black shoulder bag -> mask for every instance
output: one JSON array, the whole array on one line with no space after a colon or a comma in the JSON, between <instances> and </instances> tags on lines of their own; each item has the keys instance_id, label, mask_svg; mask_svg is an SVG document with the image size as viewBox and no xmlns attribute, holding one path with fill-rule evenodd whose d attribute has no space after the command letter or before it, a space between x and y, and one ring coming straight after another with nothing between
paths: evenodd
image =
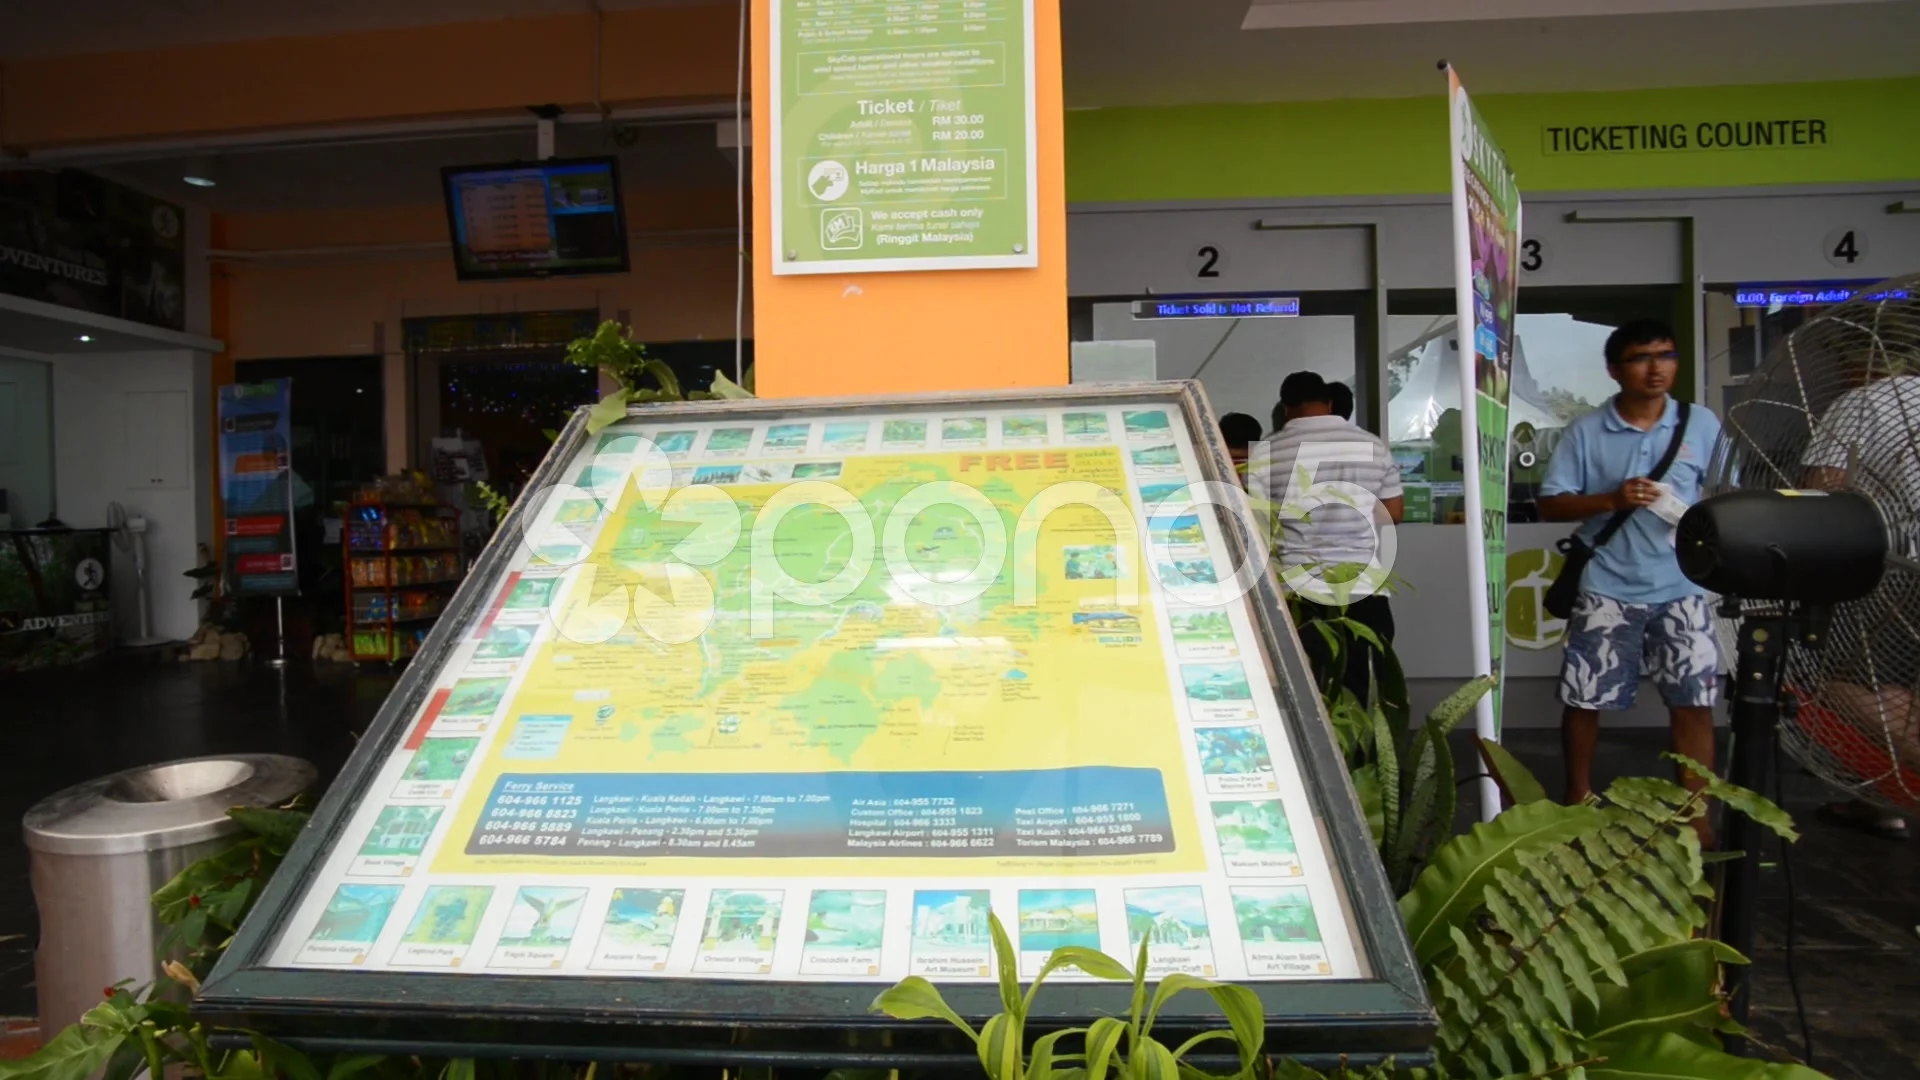
<instances>
[{"instance_id":1,"label":"black shoulder bag","mask_svg":"<svg viewBox=\"0 0 1920 1080\"><path fill-rule=\"evenodd\" d=\"M1580 590L1585 569L1598 549L1605 546L1628 521L1638 508L1629 508L1615 513L1595 537L1591 546L1581 540L1578 533L1558 541L1557 545L1564 558L1563 568L1543 597L1543 609L1555 619L1566 620L1572 615ZM1664 455L1647 478L1659 482L1672 466L1684 441L1691 410L1690 404L1683 402L1678 405L1678 417L1674 433Z\"/></svg>"}]
</instances>

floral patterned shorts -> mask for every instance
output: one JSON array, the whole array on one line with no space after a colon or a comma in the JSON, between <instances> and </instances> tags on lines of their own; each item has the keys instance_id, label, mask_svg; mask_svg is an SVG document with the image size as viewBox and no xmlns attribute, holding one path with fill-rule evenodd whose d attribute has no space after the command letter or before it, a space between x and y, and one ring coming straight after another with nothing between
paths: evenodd
<instances>
[{"instance_id":1,"label":"floral patterned shorts","mask_svg":"<svg viewBox=\"0 0 1920 1080\"><path fill-rule=\"evenodd\" d=\"M1708 707L1717 702L1719 657L1709 598L1699 594L1660 604L1634 604L1591 593L1580 594L1567 633L1559 696L1562 703L1572 708L1605 711L1624 710L1632 706L1642 670L1651 677L1668 707Z\"/></svg>"}]
</instances>

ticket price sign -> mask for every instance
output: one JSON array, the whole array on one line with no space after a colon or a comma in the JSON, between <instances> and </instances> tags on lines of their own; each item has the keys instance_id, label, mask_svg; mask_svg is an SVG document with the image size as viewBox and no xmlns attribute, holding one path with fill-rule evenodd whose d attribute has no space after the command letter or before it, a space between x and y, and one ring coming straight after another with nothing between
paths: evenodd
<instances>
[{"instance_id":1,"label":"ticket price sign","mask_svg":"<svg viewBox=\"0 0 1920 1080\"><path fill-rule=\"evenodd\" d=\"M878 989L911 975L936 980L965 1016L998 1012L988 916L999 916L1030 979L1054 949L1072 944L1131 958L1145 941L1154 978L1180 973L1247 983L1266 1001L1274 1052L1418 1055L1430 1037L1431 1011L1340 759L1281 607L1197 383L890 399L649 406L593 436L572 424L428 641L199 1001L206 1017L291 1041L389 1051L447 1038L504 1051L615 1048L627 1056L815 1053L821 1062L928 1061L959 1053L938 1029L879 1022L866 1009ZM1073 1026L1129 1008L1126 990L1066 975L1040 999L1044 1025ZM1174 1002L1169 1031L1215 1027L1205 1004Z\"/></svg>"},{"instance_id":2,"label":"ticket price sign","mask_svg":"<svg viewBox=\"0 0 1920 1080\"><path fill-rule=\"evenodd\" d=\"M1033 164L1037 155L1034 108L1033 0L772 0L774 274L1035 267L1038 207Z\"/></svg>"}]
</instances>

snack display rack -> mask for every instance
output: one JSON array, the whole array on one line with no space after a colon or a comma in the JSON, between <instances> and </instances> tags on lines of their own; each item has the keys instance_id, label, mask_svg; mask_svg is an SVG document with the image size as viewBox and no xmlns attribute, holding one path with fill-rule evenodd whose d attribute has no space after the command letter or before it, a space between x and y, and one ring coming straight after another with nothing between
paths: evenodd
<instances>
[{"instance_id":1,"label":"snack display rack","mask_svg":"<svg viewBox=\"0 0 1920 1080\"><path fill-rule=\"evenodd\" d=\"M425 639L463 575L457 509L436 503L356 499L350 506L343 538L346 573L346 614L349 646L353 660L397 661L411 657Z\"/></svg>"}]
</instances>

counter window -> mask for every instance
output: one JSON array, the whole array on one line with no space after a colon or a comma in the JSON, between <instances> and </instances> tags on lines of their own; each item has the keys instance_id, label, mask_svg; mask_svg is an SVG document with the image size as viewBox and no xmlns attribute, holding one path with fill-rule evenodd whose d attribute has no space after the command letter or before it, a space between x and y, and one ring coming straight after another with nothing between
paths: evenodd
<instances>
[{"instance_id":1,"label":"counter window","mask_svg":"<svg viewBox=\"0 0 1920 1080\"><path fill-rule=\"evenodd\" d=\"M1152 345L1158 379L1198 379L1217 413L1240 412L1256 417L1267 435L1273 433L1272 413L1278 403L1280 383L1292 372L1312 369L1330 382L1344 382L1362 403L1366 397L1357 379L1358 333L1362 303L1371 304L1370 294L1288 294L1299 301L1299 316L1238 318L1137 318L1133 299L1105 299L1075 302L1076 340L1102 342L1135 341Z\"/></svg>"},{"instance_id":2,"label":"counter window","mask_svg":"<svg viewBox=\"0 0 1920 1080\"><path fill-rule=\"evenodd\" d=\"M1604 343L1614 328L1635 317L1668 317L1679 295L1671 288L1521 290L1510 404L1510 521L1538 520L1534 502L1548 462L1567 423L1606 402L1617 389L1604 367ZM1459 363L1451 294L1421 292L1391 297L1388 329L1386 436L1403 471L1407 523L1459 524L1465 520L1466 457L1461 449ZM1690 376L1683 371L1681 389L1691 386Z\"/></svg>"}]
</instances>

